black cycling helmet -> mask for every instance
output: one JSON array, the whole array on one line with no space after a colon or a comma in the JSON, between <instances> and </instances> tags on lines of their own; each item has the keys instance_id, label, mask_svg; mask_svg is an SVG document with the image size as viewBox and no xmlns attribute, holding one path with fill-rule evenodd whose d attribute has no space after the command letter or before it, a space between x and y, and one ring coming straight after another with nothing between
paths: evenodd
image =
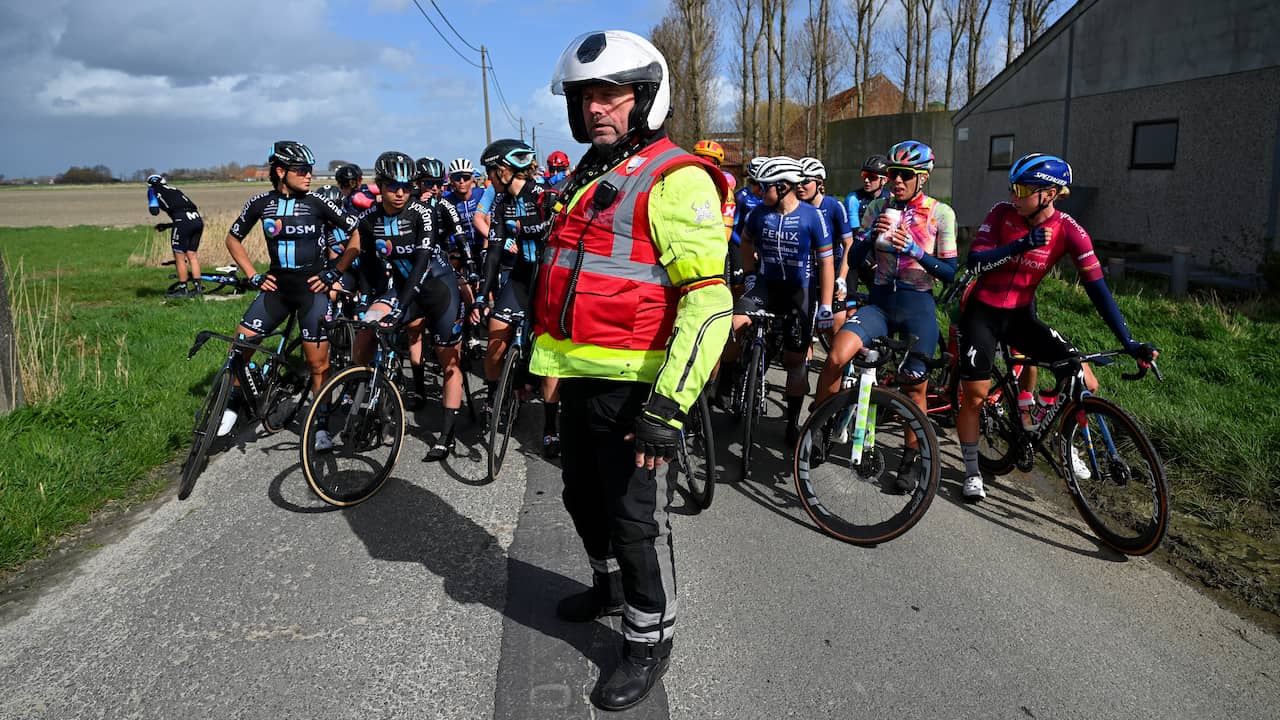
<instances>
[{"instance_id":1,"label":"black cycling helmet","mask_svg":"<svg viewBox=\"0 0 1280 720\"><path fill-rule=\"evenodd\" d=\"M161 185L165 183L165 179L163 176L156 174L151 174L147 179L147 183L150 185Z\"/></svg>"},{"instance_id":2,"label":"black cycling helmet","mask_svg":"<svg viewBox=\"0 0 1280 720\"><path fill-rule=\"evenodd\" d=\"M333 185L324 185L319 188L310 192L330 202L340 205L343 199L342 194L339 188Z\"/></svg>"},{"instance_id":3,"label":"black cycling helmet","mask_svg":"<svg viewBox=\"0 0 1280 720\"><path fill-rule=\"evenodd\" d=\"M888 161L885 156L878 154L873 154L866 159L861 167L862 171L873 172L878 175L887 175Z\"/></svg>"},{"instance_id":4,"label":"black cycling helmet","mask_svg":"<svg viewBox=\"0 0 1280 720\"><path fill-rule=\"evenodd\" d=\"M429 157L422 157L417 160L416 165L419 179L426 180L430 180L443 182L444 178L444 166L443 162L435 158Z\"/></svg>"},{"instance_id":5,"label":"black cycling helmet","mask_svg":"<svg viewBox=\"0 0 1280 720\"><path fill-rule=\"evenodd\" d=\"M306 145L290 140L281 140L274 143L269 158L269 163L285 167L315 164L315 158L312 152Z\"/></svg>"},{"instance_id":6,"label":"black cycling helmet","mask_svg":"<svg viewBox=\"0 0 1280 720\"><path fill-rule=\"evenodd\" d=\"M375 178L380 181L386 181L404 183L412 182L417 177L417 170L415 162L406 154L394 151L388 151L379 155L374 165Z\"/></svg>"},{"instance_id":7,"label":"black cycling helmet","mask_svg":"<svg viewBox=\"0 0 1280 720\"><path fill-rule=\"evenodd\" d=\"M518 171L531 168L535 159L535 152L532 147L518 139L501 139L492 143L483 150L481 157L481 164L486 168L502 165Z\"/></svg>"},{"instance_id":8,"label":"black cycling helmet","mask_svg":"<svg viewBox=\"0 0 1280 720\"><path fill-rule=\"evenodd\" d=\"M362 178L362 170L356 165L348 163L340 166L335 172L334 177L336 182L340 185L347 185L355 182L359 182Z\"/></svg>"}]
</instances>

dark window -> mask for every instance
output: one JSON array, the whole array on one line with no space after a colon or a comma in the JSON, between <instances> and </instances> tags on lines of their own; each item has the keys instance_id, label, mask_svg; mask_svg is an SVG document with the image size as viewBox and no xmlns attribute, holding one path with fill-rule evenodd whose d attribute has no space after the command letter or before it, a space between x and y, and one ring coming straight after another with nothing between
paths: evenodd
<instances>
[{"instance_id":1,"label":"dark window","mask_svg":"<svg viewBox=\"0 0 1280 720\"><path fill-rule=\"evenodd\" d=\"M1134 123L1131 161L1130 168L1148 169L1150 168L1161 169L1173 168L1175 164L1178 132L1178 120L1165 120L1161 121L1138 123Z\"/></svg>"},{"instance_id":2,"label":"dark window","mask_svg":"<svg viewBox=\"0 0 1280 720\"><path fill-rule=\"evenodd\" d=\"M990 136L989 170L1009 169L1014 161L1014 135Z\"/></svg>"}]
</instances>

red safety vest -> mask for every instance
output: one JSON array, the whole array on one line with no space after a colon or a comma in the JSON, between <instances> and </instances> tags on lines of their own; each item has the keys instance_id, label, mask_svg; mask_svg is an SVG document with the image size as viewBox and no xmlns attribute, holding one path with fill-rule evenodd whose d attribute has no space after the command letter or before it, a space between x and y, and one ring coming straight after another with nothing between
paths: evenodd
<instances>
[{"instance_id":1,"label":"red safety vest","mask_svg":"<svg viewBox=\"0 0 1280 720\"><path fill-rule=\"evenodd\" d=\"M651 350L664 348L673 329L681 290L672 285L669 275L658 259L660 254L651 237L648 206L650 190L663 174L691 164L705 169L719 190L721 206L729 192L721 170L662 138L600 177L580 195L573 206L557 215L545 251L534 303L535 333L601 347L631 350ZM617 190L614 200L601 210L594 201L605 182ZM712 219L722 211L722 207L707 207ZM704 211L691 205L690 213Z\"/></svg>"}]
</instances>

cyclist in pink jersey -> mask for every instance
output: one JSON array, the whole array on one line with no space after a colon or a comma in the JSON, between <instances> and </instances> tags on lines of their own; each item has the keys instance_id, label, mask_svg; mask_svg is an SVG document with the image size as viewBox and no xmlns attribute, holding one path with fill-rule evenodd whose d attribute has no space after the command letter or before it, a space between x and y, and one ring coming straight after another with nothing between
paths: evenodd
<instances>
[{"instance_id":1,"label":"cyclist in pink jersey","mask_svg":"<svg viewBox=\"0 0 1280 720\"><path fill-rule=\"evenodd\" d=\"M980 227L967 260L968 267L981 273L963 308L959 324L959 369L962 382L963 402L956 424L966 471L963 498L974 503L986 497L978 464L978 416L988 394L997 343L1008 343L1035 360L1051 362L1065 358L1076 352L1071 343L1037 317L1033 296L1040 281L1060 258L1069 253L1091 301L1127 352L1141 362L1153 360L1159 353L1153 345L1134 341L1105 281L1089 235L1074 219L1054 207L1055 200L1070 191L1071 167L1059 157L1037 153L1022 157L1010 168L1010 200L994 206Z\"/></svg>"}]
</instances>

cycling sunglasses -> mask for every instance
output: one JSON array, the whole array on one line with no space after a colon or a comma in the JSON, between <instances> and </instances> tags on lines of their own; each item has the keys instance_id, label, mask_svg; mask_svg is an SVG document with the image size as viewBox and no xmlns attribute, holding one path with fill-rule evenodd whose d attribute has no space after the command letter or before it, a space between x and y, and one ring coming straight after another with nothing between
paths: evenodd
<instances>
[{"instance_id":1,"label":"cycling sunglasses","mask_svg":"<svg viewBox=\"0 0 1280 720\"><path fill-rule=\"evenodd\" d=\"M916 170L910 168L892 167L887 170L887 177L890 179L899 179L905 182L915 179L918 174Z\"/></svg>"},{"instance_id":2,"label":"cycling sunglasses","mask_svg":"<svg viewBox=\"0 0 1280 720\"><path fill-rule=\"evenodd\" d=\"M380 183L380 185L383 192L408 192L412 190L412 183L404 182L398 182L384 181Z\"/></svg>"},{"instance_id":3,"label":"cycling sunglasses","mask_svg":"<svg viewBox=\"0 0 1280 720\"><path fill-rule=\"evenodd\" d=\"M289 166L288 170L299 176L313 175L313 165L309 164L298 164Z\"/></svg>"},{"instance_id":4,"label":"cycling sunglasses","mask_svg":"<svg viewBox=\"0 0 1280 720\"><path fill-rule=\"evenodd\" d=\"M1031 185L1022 183L1014 183L1009 186L1009 192L1019 199L1024 199L1044 190L1050 189L1050 186Z\"/></svg>"},{"instance_id":5,"label":"cycling sunglasses","mask_svg":"<svg viewBox=\"0 0 1280 720\"><path fill-rule=\"evenodd\" d=\"M422 187L429 188L433 188L444 187L444 180L422 180Z\"/></svg>"},{"instance_id":6,"label":"cycling sunglasses","mask_svg":"<svg viewBox=\"0 0 1280 720\"><path fill-rule=\"evenodd\" d=\"M884 179L885 176L874 172L862 171L861 176L865 180L871 180Z\"/></svg>"},{"instance_id":7,"label":"cycling sunglasses","mask_svg":"<svg viewBox=\"0 0 1280 720\"><path fill-rule=\"evenodd\" d=\"M469 173L458 173L450 175L450 181L469 181L473 179L473 175Z\"/></svg>"}]
</instances>

